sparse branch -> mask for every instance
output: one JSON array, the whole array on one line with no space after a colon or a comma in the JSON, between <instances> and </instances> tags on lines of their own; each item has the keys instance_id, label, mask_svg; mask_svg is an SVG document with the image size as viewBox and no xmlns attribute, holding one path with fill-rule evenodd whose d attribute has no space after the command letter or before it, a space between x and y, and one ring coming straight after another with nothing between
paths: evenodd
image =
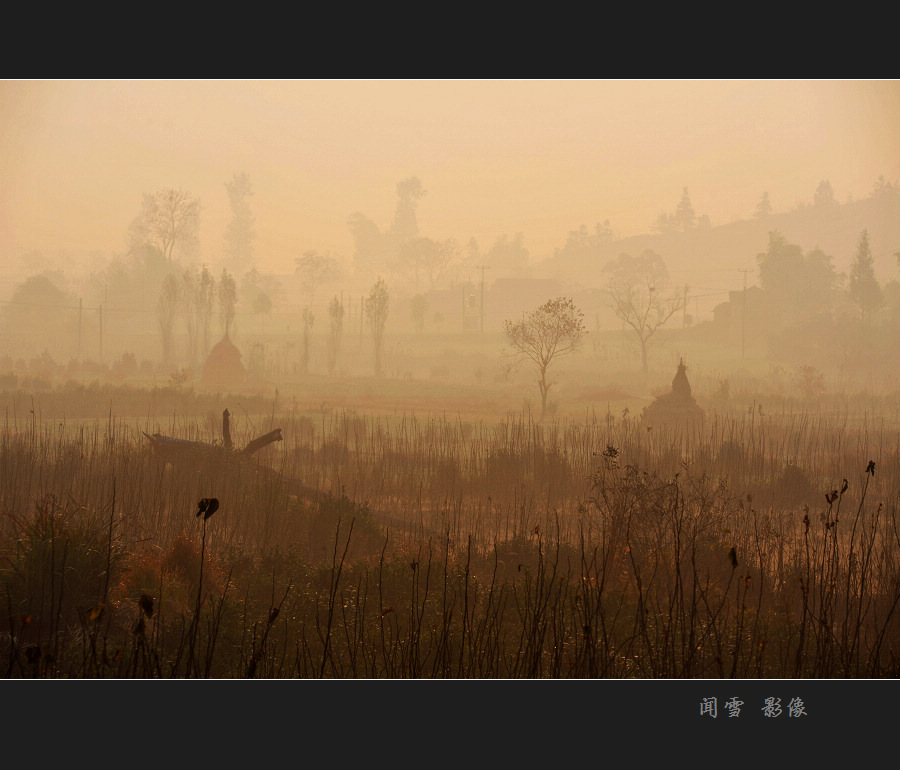
<instances>
[{"instance_id":1,"label":"sparse branch","mask_svg":"<svg viewBox=\"0 0 900 770\"><path fill-rule=\"evenodd\" d=\"M504 325L505 334L511 348L506 354L512 361L512 367L530 360L537 368L539 376L538 381L542 401L541 418L545 416L547 395L554 382L548 379L548 369L555 359L576 352L583 337L587 333L583 321L583 313L575 307L571 299L561 297L549 301L517 322L506 321Z\"/></svg>"},{"instance_id":2,"label":"sparse branch","mask_svg":"<svg viewBox=\"0 0 900 770\"><path fill-rule=\"evenodd\" d=\"M659 255L648 252L636 261L625 255L610 267L614 273L609 286L611 308L617 317L635 332L641 347L643 374L647 374L647 351L649 342L657 330L661 327L679 310L684 307L684 298L675 294L667 296L668 277Z\"/></svg>"},{"instance_id":3,"label":"sparse branch","mask_svg":"<svg viewBox=\"0 0 900 770\"><path fill-rule=\"evenodd\" d=\"M152 194L144 194L141 212L131 225L130 234L132 248L138 248L149 245L159 250L169 263L173 260L176 247L189 254L197 249L200 203L188 193L180 189L164 188Z\"/></svg>"}]
</instances>

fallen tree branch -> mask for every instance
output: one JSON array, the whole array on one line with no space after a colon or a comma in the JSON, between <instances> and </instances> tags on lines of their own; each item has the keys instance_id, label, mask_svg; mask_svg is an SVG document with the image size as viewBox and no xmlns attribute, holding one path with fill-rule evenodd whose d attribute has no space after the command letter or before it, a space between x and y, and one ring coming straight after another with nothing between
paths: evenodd
<instances>
[{"instance_id":1,"label":"fallen tree branch","mask_svg":"<svg viewBox=\"0 0 900 770\"><path fill-rule=\"evenodd\" d=\"M223 445L166 436L156 433L152 435L142 431L150 441L153 450L163 461L171 463L204 460L225 460L230 456L248 457L271 443L283 440L280 427L252 440L242 450L234 451L230 430L230 412L226 409L223 413Z\"/></svg>"},{"instance_id":2,"label":"fallen tree branch","mask_svg":"<svg viewBox=\"0 0 900 770\"><path fill-rule=\"evenodd\" d=\"M267 445L274 442L283 440L280 427L270 432L249 442L245 448L240 452L245 455L250 455Z\"/></svg>"}]
</instances>

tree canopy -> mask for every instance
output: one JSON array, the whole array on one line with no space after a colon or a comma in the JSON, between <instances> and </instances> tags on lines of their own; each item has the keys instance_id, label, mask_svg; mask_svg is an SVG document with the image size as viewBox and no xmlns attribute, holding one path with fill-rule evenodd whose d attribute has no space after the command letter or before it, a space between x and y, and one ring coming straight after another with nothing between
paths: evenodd
<instances>
[{"instance_id":1,"label":"tree canopy","mask_svg":"<svg viewBox=\"0 0 900 770\"><path fill-rule=\"evenodd\" d=\"M874 272L874 260L869 243L868 230L863 230L852 262L849 280L848 292L851 300L857 305L863 318L868 318L872 312L880 307L883 301L882 290Z\"/></svg>"},{"instance_id":2,"label":"tree canopy","mask_svg":"<svg viewBox=\"0 0 900 770\"><path fill-rule=\"evenodd\" d=\"M769 243L766 251L757 255L760 283L769 300L769 309L775 318L784 323L790 323L821 312L835 296L839 278L835 271L831 257L817 247L805 255L799 245L789 243L779 231L769 232Z\"/></svg>"}]
</instances>

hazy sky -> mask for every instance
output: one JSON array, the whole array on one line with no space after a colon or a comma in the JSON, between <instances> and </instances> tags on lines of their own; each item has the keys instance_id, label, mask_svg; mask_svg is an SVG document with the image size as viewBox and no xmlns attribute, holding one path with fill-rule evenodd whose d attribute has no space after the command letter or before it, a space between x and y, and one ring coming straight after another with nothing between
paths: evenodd
<instances>
[{"instance_id":1,"label":"hazy sky","mask_svg":"<svg viewBox=\"0 0 900 770\"><path fill-rule=\"evenodd\" d=\"M353 246L346 224L350 215L360 211L385 229L392 223L398 181L417 175L427 191L418 208L420 233L435 238L477 239L484 251L501 235L521 232L534 260L548 256L565 242L568 231L608 219L617 235L644 234L661 211L673 212L686 186L696 213L709 215L713 225L749 217L766 190L776 213L811 199L820 180L829 179L839 200L867 196L879 174L900 181L900 81L1 81L0 86L0 261L17 264L30 250L76 254L124 252L128 225L139 210L143 193L178 186L200 198L202 259L217 262L229 213L225 184L236 171L247 171L252 182L259 268L290 271L295 257L312 248L350 258Z\"/></svg>"}]
</instances>

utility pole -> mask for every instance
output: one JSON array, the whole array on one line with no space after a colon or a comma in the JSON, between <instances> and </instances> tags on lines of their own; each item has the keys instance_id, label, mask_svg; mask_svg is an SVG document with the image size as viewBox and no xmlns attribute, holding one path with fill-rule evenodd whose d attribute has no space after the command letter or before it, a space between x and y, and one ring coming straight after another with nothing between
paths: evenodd
<instances>
[{"instance_id":1,"label":"utility pole","mask_svg":"<svg viewBox=\"0 0 900 770\"><path fill-rule=\"evenodd\" d=\"M687 322L686 324L687 312L688 286L686 283L684 287L683 310L683 328L686 328Z\"/></svg>"},{"instance_id":2,"label":"utility pole","mask_svg":"<svg viewBox=\"0 0 900 770\"><path fill-rule=\"evenodd\" d=\"M490 269L490 266L476 266L476 268L481 270L480 302L480 334L483 335L484 319L484 299L485 279L484 275L486 269Z\"/></svg>"}]
</instances>

